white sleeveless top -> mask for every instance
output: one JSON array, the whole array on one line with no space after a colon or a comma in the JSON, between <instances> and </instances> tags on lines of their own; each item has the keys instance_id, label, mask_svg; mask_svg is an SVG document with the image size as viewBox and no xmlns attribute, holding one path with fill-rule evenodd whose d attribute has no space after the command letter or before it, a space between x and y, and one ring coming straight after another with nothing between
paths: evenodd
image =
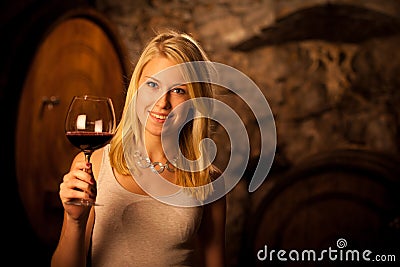
<instances>
[{"instance_id":1,"label":"white sleeveless top","mask_svg":"<svg viewBox=\"0 0 400 267\"><path fill-rule=\"evenodd\" d=\"M149 196L135 194L126 190L119 184L114 175L109 160L109 144L104 149L102 163L97 181L97 196L96 200L101 206L95 206L95 221L92 236L91 262L93 267L106 266L118 267L137 266L144 267L149 266L153 267L162 266L194 266L194 237L199 227L203 212L202 207L178 207L169 205L156 200Z\"/></svg>"}]
</instances>

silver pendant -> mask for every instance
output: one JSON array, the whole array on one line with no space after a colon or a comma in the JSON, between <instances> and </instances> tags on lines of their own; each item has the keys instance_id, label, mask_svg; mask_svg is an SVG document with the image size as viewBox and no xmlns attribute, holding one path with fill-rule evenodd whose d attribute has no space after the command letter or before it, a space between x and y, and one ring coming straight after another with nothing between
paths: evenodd
<instances>
[{"instance_id":1,"label":"silver pendant","mask_svg":"<svg viewBox=\"0 0 400 267\"><path fill-rule=\"evenodd\" d=\"M161 174L166 168L169 172L175 172L175 170L176 166L172 163L168 161L164 164L160 162L151 162L151 160L147 157L142 157L141 153L137 151L133 154L136 159L136 163L139 167L144 168L150 168L153 172ZM176 159L174 159L174 164L176 161Z\"/></svg>"}]
</instances>

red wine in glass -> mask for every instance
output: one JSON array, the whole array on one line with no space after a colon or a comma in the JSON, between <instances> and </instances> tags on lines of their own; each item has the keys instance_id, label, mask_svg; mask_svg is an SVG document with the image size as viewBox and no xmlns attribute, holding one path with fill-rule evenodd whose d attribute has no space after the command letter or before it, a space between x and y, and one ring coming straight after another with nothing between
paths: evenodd
<instances>
[{"instance_id":1,"label":"red wine in glass","mask_svg":"<svg viewBox=\"0 0 400 267\"><path fill-rule=\"evenodd\" d=\"M106 145L111 140L114 135L116 124L115 114L111 98L96 96L84 95L82 96L75 96L72 100L66 117L65 126L65 134L70 143L81 150L84 153L86 162L90 162L90 158L94 150L98 149ZM68 204L87 206L98 205L89 199L74 199L65 203Z\"/></svg>"},{"instance_id":2,"label":"red wine in glass","mask_svg":"<svg viewBox=\"0 0 400 267\"><path fill-rule=\"evenodd\" d=\"M82 150L82 151L86 151L91 152L97 149L102 147L110 141L114 134L113 133L103 132L88 132L75 131L71 132L66 132L66 136L71 143L76 147Z\"/></svg>"}]
</instances>

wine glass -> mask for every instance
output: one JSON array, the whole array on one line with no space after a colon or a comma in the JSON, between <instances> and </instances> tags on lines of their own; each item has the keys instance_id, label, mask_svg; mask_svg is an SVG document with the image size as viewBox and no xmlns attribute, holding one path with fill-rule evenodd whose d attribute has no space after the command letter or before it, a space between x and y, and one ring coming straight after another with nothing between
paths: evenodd
<instances>
[{"instance_id":1,"label":"wine glass","mask_svg":"<svg viewBox=\"0 0 400 267\"><path fill-rule=\"evenodd\" d=\"M65 134L67 138L74 146L78 148L84 153L86 162L90 162L90 158L94 150L95 150L104 146L111 140L114 135L116 124L115 114L113 104L111 98L97 96L84 95L80 96L74 96L69 107L65 122ZM70 204L84 206L92 206L97 204L90 200L86 199L77 199L66 202L66 204Z\"/></svg>"}]
</instances>

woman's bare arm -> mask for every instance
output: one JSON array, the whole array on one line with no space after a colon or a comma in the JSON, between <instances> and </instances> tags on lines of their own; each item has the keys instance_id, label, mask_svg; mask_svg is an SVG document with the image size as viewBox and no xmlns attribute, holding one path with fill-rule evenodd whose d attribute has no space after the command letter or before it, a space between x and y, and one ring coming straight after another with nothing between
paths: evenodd
<instances>
[{"instance_id":1,"label":"woman's bare arm","mask_svg":"<svg viewBox=\"0 0 400 267\"><path fill-rule=\"evenodd\" d=\"M64 219L58 244L53 254L51 261L51 266L54 267L72 266L77 267L82 266L82 267L86 266L94 220L94 207L77 206L64 204ZM84 157L81 152L74 159L69 173L64 176L64 181L78 177L83 180L88 181L91 179L86 171L82 171L85 167ZM97 176L99 171L99 167L101 163L101 157L102 151L96 151L92 156L92 170L95 178ZM66 185L60 184L60 195L61 201L70 194L70 188Z\"/></svg>"}]
</instances>

